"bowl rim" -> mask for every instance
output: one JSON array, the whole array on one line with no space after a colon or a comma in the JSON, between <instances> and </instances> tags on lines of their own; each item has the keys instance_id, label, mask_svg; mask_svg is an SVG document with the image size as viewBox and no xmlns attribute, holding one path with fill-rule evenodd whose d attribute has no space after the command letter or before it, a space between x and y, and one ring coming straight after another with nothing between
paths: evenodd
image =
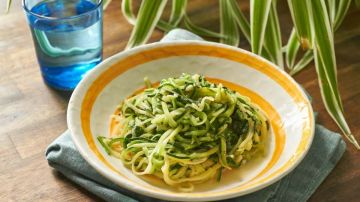
<instances>
[{"instance_id":1,"label":"bowl rim","mask_svg":"<svg viewBox=\"0 0 360 202\"><path fill-rule=\"evenodd\" d=\"M139 194L161 199L174 201L178 200L187 201L212 201L216 200L227 199L244 195L260 190L280 180L298 166L308 152L313 142L315 128L315 124L312 106L305 92L293 78L274 64L267 60L246 50L218 43L212 42L193 40L187 40L184 41L157 42L136 47L116 54L106 59L85 75L84 77L75 89L71 96L67 110L67 124L71 134L71 137L76 147L83 158L99 173L103 176L121 187ZM251 57L266 63L277 72L285 76L288 80L294 84L300 93L305 99L310 115L310 131L307 144L302 152L293 164L279 174L273 177L268 180L248 189L238 192L226 194L221 194L214 196L206 196L206 194L201 197L191 197L171 195L164 193L155 192L142 187L131 186L127 181L115 180L111 174L101 168L95 160L93 160L81 145L74 132L76 127L74 124L73 117L79 115L73 110L77 97L82 97L87 91L93 81L90 80L93 78L97 78L99 75L121 59L128 57L135 53L155 48L165 47L171 45L200 45L213 46L216 48L222 48L229 49L233 51L241 52Z\"/></svg>"}]
</instances>

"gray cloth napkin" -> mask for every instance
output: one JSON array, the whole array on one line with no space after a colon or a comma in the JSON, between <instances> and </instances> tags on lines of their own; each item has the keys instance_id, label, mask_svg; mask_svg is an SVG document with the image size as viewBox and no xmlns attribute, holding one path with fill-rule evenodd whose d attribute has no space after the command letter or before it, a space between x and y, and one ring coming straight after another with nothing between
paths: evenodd
<instances>
[{"instance_id":1,"label":"gray cloth napkin","mask_svg":"<svg viewBox=\"0 0 360 202\"><path fill-rule=\"evenodd\" d=\"M306 201L322 182L331 171L342 156L346 147L345 143L339 134L328 130L320 125L316 125L315 132L315 136L311 147L307 155L304 159L292 172L282 179L274 184L257 192L236 198L227 200L228 201L285 201ZM94 170L82 157L77 150L71 139L70 132L66 131L50 144L46 151L46 157L50 166L54 168L72 181L101 198L107 201L131 202L136 201L159 201L159 200L140 195L121 188L103 177ZM185 30L177 29L168 33L161 41L188 40L203 40L199 37Z\"/></svg>"}]
</instances>

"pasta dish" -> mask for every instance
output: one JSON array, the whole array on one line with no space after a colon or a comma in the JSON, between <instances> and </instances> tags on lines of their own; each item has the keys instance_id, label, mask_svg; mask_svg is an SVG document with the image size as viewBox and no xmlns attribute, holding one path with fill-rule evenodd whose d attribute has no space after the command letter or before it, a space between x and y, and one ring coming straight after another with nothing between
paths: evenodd
<instances>
[{"instance_id":1,"label":"pasta dish","mask_svg":"<svg viewBox=\"0 0 360 202\"><path fill-rule=\"evenodd\" d=\"M166 184L176 187L182 191L192 191L195 184L201 183L211 179L221 180L221 175L224 170L236 169L256 156L264 152L264 142L268 135L269 127L268 120L262 111L248 98L219 84L208 82L205 77L198 75L183 74L175 78L163 79L157 87L152 86L148 79L144 79L147 87L143 91L125 100L119 105L118 110L112 117L114 124L111 137L98 136L98 140L109 155L119 159L136 175L153 175L162 179Z\"/></svg>"}]
</instances>

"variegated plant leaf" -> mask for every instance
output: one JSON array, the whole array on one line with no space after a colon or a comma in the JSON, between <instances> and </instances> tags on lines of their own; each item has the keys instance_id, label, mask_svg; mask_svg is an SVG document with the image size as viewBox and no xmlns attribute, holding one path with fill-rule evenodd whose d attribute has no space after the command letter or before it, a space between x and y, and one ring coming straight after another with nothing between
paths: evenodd
<instances>
[{"instance_id":1,"label":"variegated plant leaf","mask_svg":"<svg viewBox=\"0 0 360 202\"><path fill-rule=\"evenodd\" d=\"M133 11L132 6L132 0L123 0L122 3L122 7L121 5L122 12L125 18L130 24L135 25L136 23L136 18ZM172 25L162 20L159 20L156 26L163 31L167 32L174 28Z\"/></svg>"},{"instance_id":2,"label":"variegated plant leaf","mask_svg":"<svg viewBox=\"0 0 360 202\"><path fill-rule=\"evenodd\" d=\"M215 32L202 27L198 26L191 22L190 18L185 14L184 17L184 23L187 29L192 32L200 36L205 37L219 38L219 39L223 37L220 33Z\"/></svg>"},{"instance_id":3,"label":"variegated plant leaf","mask_svg":"<svg viewBox=\"0 0 360 202\"><path fill-rule=\"evenodd\" d=\"M250 24L249 22L244 15L239 6L236 0L228 0L229 4L230 4L230 8L232 12L234 18L240 28L241 31L249 43L251 43L250 30ZM272 62L276 63L276 59L269 53L266 46L264 46L264 48L261 53L261 57L262 56Z\"/></svg>"},{"instance_id":4,"label":"variegated plant leaf","mask_svg":"<svg viewBox=\"0 0 360 202\"><path fill-rule=\"evenodd\" d=\"M112 0L103 0L103 8L104 10L108 7Z\"/></svg>"},{"instance_id":5,"label":"variegated plant leaf","mask_svg":"<svg viewBox=\"0 0 360 202\"><path fill-rule=\"evenodd\" d=\"M293 32L292 32L287 45L286 55L286 59L287 65L290 70L290 75L294 75L299 72L307 66L314 58L314 57L311 50L307 51L294 67L294 62L299 49L295 47L300 46L300 42L294 38ZM329 14L330 16L334 16L333 22L332 26L334 31L338 30L342 22L348 11L349 7L351 3L351 0L341 0L337 1L331 0L327 0L327 7L329 12L333 12L333 14ZM329 16L330 22L332 17L330 17ZM334 5L329 6L330 3Z\"/></svg>"},{"instance_id":6,"label":"variegated plant leaf","mask_svg":"<svg viewBox=\"0 0 360 202\"><path fill-rule=\"evenodd\" d=\"M337 0L326 0L326 2L325 2L327 7L330 23L332 25L334 24L336 9L337 4Z\"/></svg>"},{"instance_id":7,"label":"variegated plant leaf","mask_svg":"<svg viewBox=\"0 0 360 202\"><path fill-rule=\"evenodd\" d=\"M228 0L229 5L230 5L229 7L232 12L234 18L240 28L241 31L249 43L251 43L250 36L250 25L248 21L244 15L236 1L237 0Z\"/></svg>"},{"instance_id":8,"label":"variegated plant leaf","mask_svg":"<svg viewBox=\"0 0 360 202\"><path fill-rule=\"evenodd\" d=\"M331 84L331 88L339 104L341 105L339 93L337 89L337 75L336 62L334 46L333 34L329 20L324 0L319 0L319 2L311 2L314 11L318 11L312 15L313 26L314 32L316 43L317 44L313 46L318 50L316 52L324 63L323 66L326 67L327 76ZM342 109L342 106L339 107Z\"/></svg>"},{"instance_id":9,"label":"variegated plant leaf","mask_svg":"<svg viewBox=\"0 0 360 202\"><path fill-rule=\"evenodd\" d=\"M321 90L321 94L326 108L328 112L349 140L356 148L360 150L360 147L356 140L352 134L343 114L344 112L338 88L335 52L334 47L333 34L327 12L326 5L324 0L317 0L315 1L311 1L311 5L313 10L312 21L313 22L312 27L314 30L315 43L314 46L315 60L315 64L318 76L319 84Z\"/></svg>"},{"instance_id":10,"label":"variegated plant leaf","mask_svg":"<svg viewBox=\"0 0 360 202\"><path fill-rule=\"evenodd\" d=\"M173 0L172 3L172 9L169 21L169 24L175 27L179 24L183 17L185 13L187 4L187 0Z\"/></svg>"},{"instance_id":11,"label":"variegated plant leaf","mask_svg":"<svg viewBox=\"0 0 360 202\"><path fill-rule=\"evenodd\" d=\"M351 132L351 131L347 123L343 114L343 111L340 109L339 104L336 99L333 93L333 89L331 88L332 84L331 85L332 81L329 78L327 73L327 69L324 65L323 59L321 57L318 50L315 50L315 64L318 76L319 84L321 92L322 97L324 101L325 106L330 115L335 121L343 132L346 138L360 151L360 147L357 141Z\"/></svg>"},{"instance_id":12,"label":"variegated plant leaf","mask_svg":"<svg viewBox=\"0 0 360 202\"><path fill-rule=\"evenodd\" d=\"M309 65L312 60L313 62L314 56L313 50L307 50L300 60L291 68L289 73L290 75L294 75L296 74Z\"/></svg>"},{"instance_id":13,"label":"variegated plant leaf","mask_svg":"<svg viewBox=\"0 0 360 202\"><path fill-rule=\"evenodd\" d=\"M271 0L250 0L250 23L251 43L252 51L256 54L260 54L262 50L264 41L264 37L267 23L270 10L271 2Z\"/></svg>"},{"instance_id":14,"label":"variegated plant leaf","mask_svg":"<svg viewBox=\"0 0 360 202\"><path fill-rule=\"evenodd\" d=\"M273 62L276 64L282 69L284 68L283 59L283 55L281 49L282 48L281 33L278 16L277 17L276 1L272 1L267 24L266 28L264 44L265 47L268 52L275 61Z\"/></svg>"},{"instance_id":15,"label":"variegated plant leaf","mask_svg":"<svg viewBox=\"0 0 360 202\"><path fill-rule=\"evenodd\" d=\"M133 12L132 5L132 0L123 0L122 2L121 9L123 14L125 18L130 24L135 25L136 22L136 18Z\"/></svg>"},{"instance_id":16,"label":"variegated plant leaf","mask_svg":"<svg viewBox=\"0 0 360 202\"><path fill-rule=\"evenodd\" d=\"M300 45L296 34L296 30L293 28L292 30L286 46L286 62L287 66L289 69L293 69L295 62L296 58Z\"/></svg>"},{"instance_id":17,"label":"variegated plant leaf","mask_svg":"<svg viewBox=\"0 0 360 202\"><path fill-rule=\"evenodd\" d=\"M231 12L229 12L230 6L228 2L228 0L219 0L220 10L220 34L225 37L221 38L220 37L220 42L226 44L234 46L238 46L239 44L240 37L238 28L234 18Z\"/></svg>"},{"instance_id":18,"label":"variegated plant leaf","mask_svg":"<svg viewBox=\"0 0 360 202\"><path fill-rule=\"evenodd\" d=\"M312 48L313 32L312 34L311 23L311 17L312 13L311 6L310 4L311 0L288 0L288 3L290 11L295 27L300 43L303 49L307 49Z\"/></svg>"},{"instance_id":19,"label":"variegated plant leaf","mask_svg":"<svg viewBox=\"0 0 360 202\"><path fill-rule=\"evenodd\" d=\"M336 12L334 17L333 26L333 30L335 31L339 28L345 17L349 9L351 4L351 0L339 0L336 8Z\"/></svg>"},{"instance_id":20,"label":"variegated plant leaf","mask_svg":"<svg viewBox=\"0 0 360 202\"><path fill-rule=\"evenodd\" d=\"M159 0L155 1L147 0L143 0L140 6L140 7L136 21L126 48L126 49L131 48L135 46L143 44L147 42L158 22L163 12L163 10L167 2L167 0Z\"/></svg>"},{"instance_id":21,"label":"variegated plant leaf","mask_svg":"<svg viewBox=\"0 0 360 202\"><path fill-rule=\"evenodd\" d=\"M7 0L6 5L6 7L5 12L8 13L10 9L11 3L12 5L12 0Z\"/></svg>"}]
</instances>

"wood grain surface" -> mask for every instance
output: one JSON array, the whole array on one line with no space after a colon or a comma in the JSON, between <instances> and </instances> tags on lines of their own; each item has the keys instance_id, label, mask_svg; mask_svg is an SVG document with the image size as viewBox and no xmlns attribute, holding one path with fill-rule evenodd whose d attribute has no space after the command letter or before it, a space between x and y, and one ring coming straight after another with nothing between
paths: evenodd
<instances>
[{"instance_id":1,"label":"wood grain surface","mask_svg":"<svg viewBox=\"0 0 360 202\"><path fill-rule=\"evenodd\" d=\"M0 14L0 183L0 201L99 201L100 199L89 193L68 180L48 166L44 153L47 146L66 129L66 108L70 93L64 93L56 91L48 87L43 83L37 62L30 32L19 0L16 0L9 15ZM353 5L342 26L335 36L338 68L339 83L347 120L358 140L360 140L360 17L360 11ZM347 150L337 166L311 197L310 201L360 201L360 153L349 144ZM121 14L120 0L113 0L104 15L104 58L108 57L123 50L132 29ZM340 132L335 124L326 112L322 103L313 63L309 68L294 77L313 97L313 107L319 113L318 122L335 131ZM216 0L190 0L188 7L188 14L195 22L218 31L218 5ZM285 1L279 1L279 11L282 31L284 38L289 35L292 25L288 10ZM163 36L162 32L156 30L149 41L157 41ZM249 11L248 1L241 1L241 6L244 11ZM242 37L241 46L249 50L249 46ZM0 2L0 13L4 8L4 1Z\"/></svg>"}]
</instances>

